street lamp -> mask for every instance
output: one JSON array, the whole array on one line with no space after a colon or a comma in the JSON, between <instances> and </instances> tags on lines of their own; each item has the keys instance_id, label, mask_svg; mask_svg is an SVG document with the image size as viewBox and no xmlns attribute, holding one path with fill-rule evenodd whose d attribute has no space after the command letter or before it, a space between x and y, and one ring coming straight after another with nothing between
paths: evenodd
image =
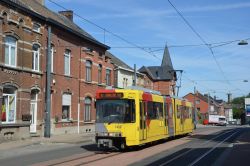
<instances>
[{"instance_id":1,"label":"street lamp","mask_svg":"<svg viewBox=\"0 0 250 166\"><path fill-rule=\"evenodd\" d=\"M242 40L237 44L240 45L248 45L248 44L247 40Z\"/></svg>"}]
</instances>

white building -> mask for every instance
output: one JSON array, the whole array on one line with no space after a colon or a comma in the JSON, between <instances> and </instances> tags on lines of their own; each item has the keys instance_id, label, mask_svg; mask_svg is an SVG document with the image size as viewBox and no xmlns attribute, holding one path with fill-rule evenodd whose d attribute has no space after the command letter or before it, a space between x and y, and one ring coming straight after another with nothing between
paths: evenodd
<instances>
[{"instance_id":1,"label":"white building","mask_svg":"<svg viewBox=\"0 0 250 166\"><path fill-rule=\"evenodd\" d=\"M125 88L133 85L134 75L134 69L129 66L118 58L113 55L109 52L107 50L106 55L111 58L111 60L115 67L114 70L114 82L115 88ZM136 85L139 86L144 87L144 77L145 75L141 73L137 72L136 73Z\"/></svg>"}]
</instances>

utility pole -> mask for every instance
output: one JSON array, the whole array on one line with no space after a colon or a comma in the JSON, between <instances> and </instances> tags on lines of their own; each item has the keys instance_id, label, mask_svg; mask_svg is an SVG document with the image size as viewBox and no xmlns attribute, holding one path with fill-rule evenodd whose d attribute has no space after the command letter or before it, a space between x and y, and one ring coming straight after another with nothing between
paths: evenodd
<instances>
[{"instance_id":1,"label":"utility pole","mask_svg":"<svg viewBox=\"0 0 250 166\"><path fill-rule=\"evenodd\" d=\"M196 102L196 86L194 86L194 127L196 130L197 120L197 115Z\"/></svg>"},{"instance_id":2,"label":"utility pole","mask_svg":"<svg viewBox=\"0 0 250 166\"><path fill-rule=\"evenodd\" d=\"M134 75L133 86L136 86L136 64L134 64Z\"/></svg>"},{"instance_id":3,"label":"utility pole","mask_svg":"<svg viewBox=\"0 0 250 166\"><path fill-rule=\"evenodd\" d=\"M49 138L51 133L50 134L51 122L51 28L52 27L48 26L48 37L47 56L46 60L47 64L46 68L47 72L46 79L47 77L46 84L46 102L45 119L45 123L44 136L48 138Z\"/></svg>"},{"instance_id":4,"label":"utility pole","mask_svg":"<svg viewBox=\"0 0 250 166\"><path fill-rule=\"evenodd\" d=\"M208 117L210 114L210 98L209 100L210 96L209 91L208 93Z\"/></svg>"}]
</instances>

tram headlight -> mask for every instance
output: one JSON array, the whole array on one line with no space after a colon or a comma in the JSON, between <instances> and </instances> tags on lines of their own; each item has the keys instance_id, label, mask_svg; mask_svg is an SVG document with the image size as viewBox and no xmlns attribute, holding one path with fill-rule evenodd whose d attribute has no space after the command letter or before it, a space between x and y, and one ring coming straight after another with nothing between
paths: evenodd
<instances>
[{"instance_id":1,"label":"tram headlight","mask_svg":"<svg viewBox=\"0 0 250 166\"><path fill-rule=\"evenodd\" d=\"M121 137L121 133L116 132L112 132L108 134L110 135L108 136L117 137Z\"/></svg>"},{"instance_id":2,"label":"tram headlight","mask_svg":"<svg viewBox=\"0 0 250 166\"><path fill-rule=\"evenodd\" d=\"M116 137L120 137L123 135L119 132L98 132L97 131L96 136L105 136Z\"/></svg>"}]
</instances>

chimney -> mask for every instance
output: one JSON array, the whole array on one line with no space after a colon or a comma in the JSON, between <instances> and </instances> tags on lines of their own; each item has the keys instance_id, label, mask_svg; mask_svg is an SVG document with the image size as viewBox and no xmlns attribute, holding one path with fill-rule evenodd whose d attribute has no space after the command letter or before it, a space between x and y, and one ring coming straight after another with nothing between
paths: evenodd
<instances>
[{"instance_id":1,"label":"chimney","mask_svg":"<svg viewBox=\"0 0 250 166\"><path fill-rule=\"evenodd\" d=\"M72 10L68 10L66 11L59 11L58 13L64 16L69 19L69 20L73 22L73 11Z\"/></svg>"},{"instance_id":2,"label":"chimney","mask_svg":"<svg viewBox=\"0 0 250 166\"><path fill-rule=\"evenodd\" d=\"M231 103L232 99L232 94L230 93L228 93L228 103Z\"/></svg>"},{"instance_id":3,"label":"chimney","mask_svg":"<svg viewBox=\"0 0 250 166\"><path fill-rule=\"evenodd\" d=\"M44 0L36 0L37 2L44 6L45 2L44 4Z\"/></svg>"}]
</instances>

